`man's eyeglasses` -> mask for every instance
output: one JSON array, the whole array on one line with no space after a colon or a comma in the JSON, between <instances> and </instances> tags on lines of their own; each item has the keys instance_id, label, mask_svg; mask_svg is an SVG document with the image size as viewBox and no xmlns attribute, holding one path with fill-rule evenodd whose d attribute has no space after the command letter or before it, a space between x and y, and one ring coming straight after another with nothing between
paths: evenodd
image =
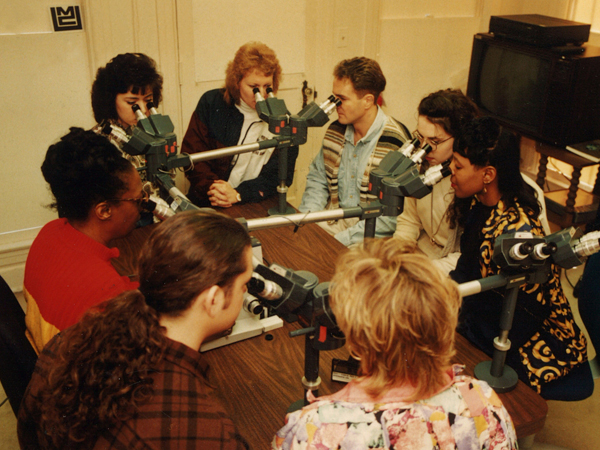
<instances>
[{"instance_id":1,"label":"man's eyeglasses","mask_svg":"<svg viewBox=\"0 0 600 450\"><path fill-rule=\"evenodd\" d=\"M149 201L149 195L147 192L143 191L141 197L137 198L127 198L107 199L114 202L119 202L123 201L134 202L137 204L138 208L142 208L143 204Z\"/></svg>"},{"instance_id":2,"label":"man's eyeglasses","mask_svg":"<svg viewBox=\"0 0 600 450\"><path fill-rule=\"evenodd\" d=\"M438 141L423 137L418 131L419 130L415 130L412 134L414 138L418 139L421 144L421 148L425 143L427 143L432 147L432 151L436 150L439 145L443 143L448 141L454 137L450 136L442 141Z\"/></svg>"}]
</instances>

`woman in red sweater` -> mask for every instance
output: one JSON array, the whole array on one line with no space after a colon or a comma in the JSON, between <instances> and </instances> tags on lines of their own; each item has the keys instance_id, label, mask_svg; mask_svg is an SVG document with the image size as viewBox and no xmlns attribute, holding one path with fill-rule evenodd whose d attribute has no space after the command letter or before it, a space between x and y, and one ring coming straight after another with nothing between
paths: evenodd
<instances>
[{"instance_id":1,"label":"woman in red sweater","mask_svg":"<svg viewBox=\"0 0 600 450\"><path fill-rule=\"evenodd\" d=\"M56 333L74 324L89 308L126 290L135 289L137 284L118 274L110 261L120 255L117 248L109 248L112 240L125 236L131 232L140 216L141 205L147 196L142 192L142 183L136 170L105 137L79 128L73 128L60 141L49 148L42 166L42 172L52 191L55 201L51 206L58 210L59 218L50 222L43 227L34 241L29 252L25 268L24 293L27 304L26 322L28 337L38 353Z\"/></svg>"}]
</instances>

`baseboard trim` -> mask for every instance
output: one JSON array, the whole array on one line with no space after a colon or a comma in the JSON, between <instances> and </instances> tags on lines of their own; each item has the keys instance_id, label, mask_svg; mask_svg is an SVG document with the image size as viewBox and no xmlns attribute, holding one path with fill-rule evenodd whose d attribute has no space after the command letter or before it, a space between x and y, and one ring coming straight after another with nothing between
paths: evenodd
<instances>
[{"instance_id":1,"label":"baseboard trim","mask_svg":"<svg viewBox=\"0 0 600 450\"><path fill-rule=\"evenodd\" d=\"M21 292L23 287L24 272L26 259L30 248L41 227L32 228L5 233L0 233L0 275L14 292Z\"/></svg>"}]
</instances>

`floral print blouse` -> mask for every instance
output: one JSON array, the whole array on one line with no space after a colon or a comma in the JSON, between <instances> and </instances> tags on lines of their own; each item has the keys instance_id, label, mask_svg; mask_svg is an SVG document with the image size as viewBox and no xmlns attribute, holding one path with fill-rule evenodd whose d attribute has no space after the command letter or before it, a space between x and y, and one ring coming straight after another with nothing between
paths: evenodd
<instances>
[{"instance_id":1,"label":"floral print blouse","mask_svg":"<svg viewBox=\"0 0 600 450\"><path fill-rule=\"evenodd\" d=\"M511 419L496 393L486 382L457 374L460 369L456 366L454 376L449 386L431 398L414 402L395 401L384 403L370 403L345 401L324 397L301 409L288 415L286 425L278 431L272 443L272 449L322 450L327 449L357 450L362 449L455 449L459 450L486 449L517 449L516 433ZM350 388L354 381L344 388Z\"/></svg>"}]
</instances>

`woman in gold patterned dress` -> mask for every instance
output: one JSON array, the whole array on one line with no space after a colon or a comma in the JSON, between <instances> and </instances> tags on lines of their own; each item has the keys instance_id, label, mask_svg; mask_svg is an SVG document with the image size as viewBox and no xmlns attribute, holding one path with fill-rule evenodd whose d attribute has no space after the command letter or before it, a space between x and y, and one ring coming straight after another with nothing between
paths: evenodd
<instances>
[{"instance_id":1,"label":"woman in gold patterned dress","mask_svg":"<svg viewBox=\"0 0 600 450\"><path fill-rule=\"evenodd\" d=\"M533 190L522 179L519 166L520 156L519 139L513 134L503 129L490 117L474 119L467 127L463 135L454 145L451 182L455 192L452 220L465 228L461 241L461 256L451 277L460 283L499 274L500 268L492 259L495 239L503 233L526 231L538 236L544 234L538 218L540 208ZM520 286L512 329L509 334L511 345L506 361L518 374L520 379L546 398L561 398L561 379L569 373L582 372L582 380L590 383L584 393L593 392L593 383L587 362L586 339L575 323L569 304L561 288L558 268L552 266L547 283L539 284L528 284ZM493 341L500 331L499 323L504 289L485 292L463 298L458 331L488 354L493 354Z\"/></svg>"}]
</instances>

